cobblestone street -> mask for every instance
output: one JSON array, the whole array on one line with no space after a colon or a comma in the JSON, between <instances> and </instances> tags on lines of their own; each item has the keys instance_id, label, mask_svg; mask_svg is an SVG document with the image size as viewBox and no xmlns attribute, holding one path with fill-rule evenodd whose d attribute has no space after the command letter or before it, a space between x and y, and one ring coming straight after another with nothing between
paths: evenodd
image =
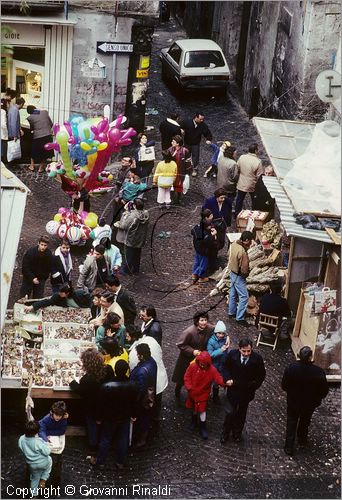
<instances>
[{"instance_id":1,"label":"cobblestone street","mask_svg":"<svg viewBox=\"0 0 342 500\"><path fill-rule=\"evenodd\" d=\"M208 309L211 324L220 319L225 322L234 348L245 332L227 317L226 302L220 294L209 298L214 282L193 285L191 279L193 248L190 229L197 222L204 197L212 195L216 187L216 181L202 178L204 171L210 163L211 149L203 143L201 147L200 176L191 179L190 189L181 207L175 207L160 216L160 211L156 205L156 191L149 191L146 205L151 214L150 235L142 254L141 274L137 277L122 277L123 286L135 297L137 305L154 303L163 328L163 354L169 377L169 385L163 395L162 421L146 449L138 453L130 453L124 471L116 472L110 455L104 471L95 471L86 460L86 443L84 437L68 437L64 453L61 498L152 498L153 494L141 494L131 486L138 483L147 487L169 486L170 494L156 497L180 498L340 498L340 385L331 385L328 396L313 416L308 447L300 447L292 458L283 453L286 416L286 396L279 386L284 369L293 359L290 341L281 341L275 352L266 346L256 349L265 360L266 378L250 406L242 443L229 442L222 446L219 441L224 414L222 404L214 406L211 401L208 410L209 441L205 442L190 429L189 413L185 408L185 390L182 394L182 404L178 406L174 397L174 385L171 378L178 352L176 342L181 331L192 323L194 311ZM190 117L198 110L202 110L215 141L228 140L237 145L239 154L244 153L251 142L260 143L261 159L267 160L259 136L239 102L239 91L233 81L227 100L206 93L176 97L161 79L159 56L160 49L170 45L171 41L187 36L173 20L160 25L155 31L147 106L146 127L153 127L147 135L157 141L157 159L160 155L159 123L171 111L178 111L182 117ZM22 164L14 172L30 189L10 297L9 308L19 297L22 256L25 250L36 243L38 237L45 232L45 224L68 201L57 182L43 174L32 173ZM23 487L25 464L16 444L22 430L17 419L3 418L2 435L2 498L17 498L9 493L8 486ZM104 211L110 223L111 216L110 195L92 200L92 210L99 215ZM74 270L84 259L90 244L85 248L73 248ZM102 494L98 487L127 487L125 494ZM220 251L221 266L226 265L226 248ZM157 237L162 231L171 231L170 238ZM252 326L247 332L256 339L256 329ZM66 485L74 485L74 492L65 489ZM56 237L51 246L56 249L58 242ZM154 108L159 114L149 114ZM36 418L43 417L32 410ZM81 491L81 485L88 485Z\"/></svg>"}]
</instances>

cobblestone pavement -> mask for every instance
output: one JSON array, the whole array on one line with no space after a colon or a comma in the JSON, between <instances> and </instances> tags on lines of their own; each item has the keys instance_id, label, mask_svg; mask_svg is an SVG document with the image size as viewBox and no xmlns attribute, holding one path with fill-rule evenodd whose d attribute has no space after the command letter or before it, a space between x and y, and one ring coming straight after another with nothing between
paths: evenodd
<instances>
[{"instance_id":1,"label":"cobblestone pavement","mask_svg":"<svg viewBox=\"0 0 342 500\"><path fill-rule=\"evenodd\" d=\"M340 498L340 386L332 386L328 396L313 417L308 448L301 448L292 459L283 453L283 445L286 415L286 399L280 388L280 382L284 367L294 359L289 343L283 340L275 352L266 347L259 349L265 360L267 375L264 383L249 408L243 443L220 445L219 438L223 416L222 405L214 406L210 403L208 411L209 440L205 443L189 429L189 416L183 405L179 406L175 403L172 382L164 392L162 422L146 450L129 456L125 470L119 473L114 471L113 460L110 456L104 472L95 472L86 461L85 438L69 436L64 454L64 463L61 498L161 498ZM175 343L179 333L191 323L191 318L195 310L212 308L209 319L213 322L221 318L226 322L234 348L244 332L227 319L225 302L221 296L208 297L213 284L191 285L192 246L190 228L197 220L202 200L215 189L214 182L198 177L192 183L183 207L172 209L161 217L156 206L156 192L149 192L147 206L151 213L153 235L143 252L141 276L134 279L129 277L123 278L124 285L135 297L138 304L154 303L163 324L163 349L165 361L170 379L178 352ZM177 109L184 116L191 116L198 108L203 109L215 140L228 139L237 144L241 152L252 141L260 142L256 132L238 101L238 92L233 84L228 101L224 102L209 95L190 95L181 100L177 99L161 80L158 56L160 48L168 46L172 40L186 35L171 21L162 25L155 33L150 85L148 96L148 108L156 108L160 114L147 116L147 125L154 127L149 136L158 140L158 123L172 109ZM19 248L18 261L12 285L10 306L18 296L21 276L20 268L23 252L36 242L46 223L60 207L68 203L56 182L41 174L33 174L23 167L18 167L16 173L32 191L28 201ZM3 420L2 469L2 498L17 498L8 485L24 486L24 462L15 444L22 429L14 418ZM133 490L133 484L149 487L168 486L171 490L166 496L162 492ZM110 199L106 197L95 199L91 209L100 214ZM204 145L202 149L202 174L210 159L210 149ZM76 265L84 259L86 248L72 250ZM169 239L161 239L156 235L165 230L172 231ZM95 489L105 487L120 487L124 490L108 492ZM256 331L253 327L247 331L255 337ZM75 491L67 489L65 485L74 485ZM225 252L221 251L223 266L225 262Z\"/></svg>"}]
</instances>

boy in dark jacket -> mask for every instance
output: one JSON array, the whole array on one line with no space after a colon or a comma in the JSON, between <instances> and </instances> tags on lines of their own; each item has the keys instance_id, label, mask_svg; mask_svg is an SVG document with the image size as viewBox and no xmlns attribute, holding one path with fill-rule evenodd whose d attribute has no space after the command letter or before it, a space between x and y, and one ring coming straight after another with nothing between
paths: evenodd
<instances>
[{"instance_id":1,"label":"boy in dark jacket","mask_svg":"<svg viewBox=\"0 0 342 500\"><path fill-rule=\"evenodd\" d=\"M68 416L66 405L64 401L56 401L52 406L50 412L39 421L40 427L39 432L39 436L45 441L49 441L48 436L61 436L65 434L67 426L67 422Z\"/></svg>"},{"instance_id":2,"label":"boy in dark jacket","mask_svg":"<svg viewBox=\"0 0 342 500\"><path fill-rule=\"evenodd\" d=\"M192 277L194 282L198 280L201 284L210 280L205 276L209 265L209 257L217 252L218 241L217 238L217 232L211 222L213 218L213 213L208 209L202 210L202 219L200 223L194 227L191 231L193 238L193 242L195 250L195 255L193 264Z\"/></svg>"},{"instance_id":3,"label":"boy in dark jacket","mask_svg":"<svg viewBox=\"0 0 342 500\"><path fill-rule=\"evenodd\" d=\"M27 296L29 299L32 292L34 299L40 298L44 296L45 281L50 276L52 265L52 252L48 249L49 241L48 236L41 236L38 241L38 245L27 250L24 255L22 265L22 269L23 279L20 291L20 298Z\"/></svg>"}]
</instances>

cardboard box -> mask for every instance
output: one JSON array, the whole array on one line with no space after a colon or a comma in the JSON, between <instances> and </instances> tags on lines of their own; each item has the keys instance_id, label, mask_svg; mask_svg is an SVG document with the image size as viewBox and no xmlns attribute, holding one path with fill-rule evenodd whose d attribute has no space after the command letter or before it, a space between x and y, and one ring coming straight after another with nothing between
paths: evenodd
<instances>
[{"instance_id":1,"label":"cardboard box","mask_svg":"<svg viewBox=\"0 0 342 500\"><path fill-rule=\"evenodd\" d=\"M254 223L256 229L262 229L264 224L269 218L269 212L256 211L248 210L242 210L238 215L236 221L236 226L240 232L245 231L247 226L249 219L252 219Z\"/></svg>"}]
</instances>

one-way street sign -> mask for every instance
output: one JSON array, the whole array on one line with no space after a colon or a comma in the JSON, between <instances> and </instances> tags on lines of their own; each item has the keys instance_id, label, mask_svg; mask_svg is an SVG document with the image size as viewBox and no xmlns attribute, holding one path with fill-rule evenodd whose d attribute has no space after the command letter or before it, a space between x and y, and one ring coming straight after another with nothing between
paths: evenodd
<instances>
[{"instance_id":1,"label":"one-way street sign","mask_svg":"<svg viewBox=\"0 0 342 500\"><path fill-rule=\"evenodd\" d=\"M133 43L111 42L104 42L100 41L98 42L97 43L97 52L100 53L108 54L119 53L129 53L133 52Z\"/></svg>"}]
</instances>

